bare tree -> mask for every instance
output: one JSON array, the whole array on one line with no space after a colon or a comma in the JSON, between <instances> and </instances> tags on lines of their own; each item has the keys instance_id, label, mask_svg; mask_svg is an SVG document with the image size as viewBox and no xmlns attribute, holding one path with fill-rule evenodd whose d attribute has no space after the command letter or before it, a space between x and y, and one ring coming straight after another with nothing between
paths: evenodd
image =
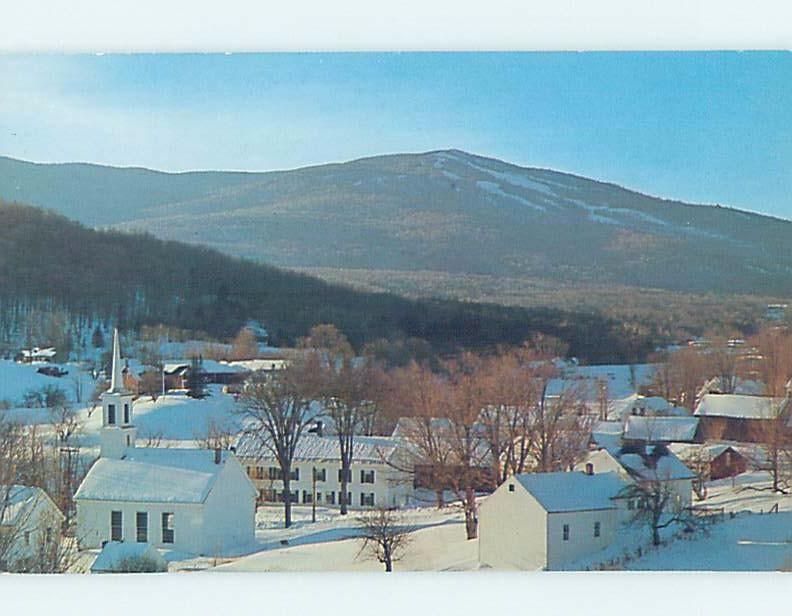
<instances>
[{"instance_id":1,"label":"bare tree","mask_svg":"<svg viewBox=\"0 0 792 616\"><path fill-rule=\"evenodd\" d=\"M665 361L660 363L653 376L653 388L657 394L668 400L673 401L678 405L693 410L695 406L698 392L709 377L713 376L712 370L708 363L707 359L698 349L691 347L686 347L669 354Z\"/></svg>"},{"instance_id":2,"label":"bare tree","mask_svg":"<svg viewBox=\"0 0 792 616\"><path fill-rule=\"evenodd\" d=\"M204 433L196 437L200 447L206 449L216 449L227 450L233 445L235 438L235 432L228 427L220 424L213 420L210 420Z\"/></svg>"},{"instance_id":3,"label":"bare tree","mask_svg":"<svg viewBox=\"0 0 792 616\"><path fill-rule=\"evenodd\" d=\"M545 376L541 378L541 388L539 398L532 415L531 429L533 433L533 455L538 473L569 469L585 455L593 417L587 413L583 403L582 394L579 387L575 385L563 387L557 394L551 395L547 392L551 380Z\"/></svg>"},{"instance_id":4,"label":"bare tree","mask_svg":"<svg viewBox=\"0 0 792 616\"><path fill-rule=\"evenodd\" d=\"M315 420L310 410L310 404L316 392L317 383L314 379L319 369L317 356L312 355L301 361L296 361L286 368L270 376L255 376L253 381L247 385L239 401L239 412L247 425L246 432L276 459L279 466L283 485L284 524L288 529L292 522L292 503L290 485L293 461L298 444L307 426Z\"/></svg>"},{"instance_id":5,"label":"bare tree","mask_svg":"<svg viewBox=\"0 0 792 616\"><path fill-rule=\"evenodd\" d=\"M787 425L788 416L786 411L789 401L785 400L772 406L770 417L761 420L759 431L759 440L765 450L765 458L760 467L770 473L772 481L770 491L787 495L792 487L792 433Z\"/></svg>"},{"instance_id":6,"label":"bare tree","mask_svg":"<svg viewBox=\"0 0 792 616\"><path fill-rule=\"evenodd\" d=\"M403 525L401 517L392 509L381 508L358 518L362 528L362 544L357 557L364 555L383 564L386 572L393 572L393 563L402 559L405 551L412 539L411 534L415 528Z\"/></svg>"},{"instance_id":7,"label":"bare tree","mask_svg":"<svg viewBox=\"0 0 792 616\"><path fill-rule=\"evenodd\" d=\"M235 360L240 360L251 359L257 357L259 351L258 342L254 333L250 328L244 327L237 334L232 343L231 354L231 358Z\"/></svg>"},{"instance_id":8,"label":"bare tree","mask_svg":"<svg viewBox=\"0 0 792 616\"><path fill-rule=\"evenodd\" d=\"M711 455L702 447L694 447L680 458L684 463L694 474L694 479L692 483L694 494L698 500L704 500L707 496L707 483L710 479L712 459Z\"/></svg>"},{"instance_id":9,"label":"bare tree","mask_svg":"<svg viewBox=\"0 0 792 616\"><path fill-rule=\"evenodd\" d=\"M400 420L399 427L400 435L406 442L406 455L390 463L409 476L433 490L438 508L444 507L444 491L448 486L448 470L451 465L451 451L447 421L441 417L445 411L446 382L428 368L414 362L405 368L395 370L392 375L393 386L390 390L391 396L388 403L406 415Z\"/></svg>"},{"instance_id":10,"label":"bare tree","mask_svg":"<svg viewBox=\"0 0 792 616\"><path fill-rule=\"evenodd\" d=\"M673 492L667 482L655 473L655 475L636 482L628 486L621 492L620 496L628 499L633 499L638 502L631 520L633 524L646 526L651 532L653 545L658 546L661 542L660 531L671 526L679 526L688 531L694 531L703 528L702 520L696 518L691 511L677 505Z\"/></svg>"},{"instance_id":11,"label":"bare tree","mask_svg":"<svg viewBox=\"0 0 792 616\"><path fill-rule=\"evenodd\" d=\"M484 427L480 420L482 410L486 405L487 390L480 373L481 359L472 353L463 353L460 357L444 364L449 385L444 416L448 419L450 448L452 453L451 484L461 503L464 512L467 540L476 539L478 522L476 494L477 487L486 481L491 483L490 473L486 469L491 468L491 463L488 459L490 454Z\"/></svg>"}]
</instances>

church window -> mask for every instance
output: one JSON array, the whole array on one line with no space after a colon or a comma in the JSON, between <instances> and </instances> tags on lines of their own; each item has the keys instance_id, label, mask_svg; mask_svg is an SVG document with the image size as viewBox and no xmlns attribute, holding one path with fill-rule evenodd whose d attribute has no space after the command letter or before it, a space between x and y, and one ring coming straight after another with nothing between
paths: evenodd
<instances>
[{"instance_id":1,"label":"church window","mask_svg":"<svg viewBox=\"0 0 792 616\"><path fill-rule=\"evenodd\" d=\"M146 543L148 540L148 516L147 512L136 512L136 539L138 543Z\"/></svg>"},{"instance_id":2,"label":"church window","mask_svg":"<svg viewBox=\"0 0 792 616\"><path fill-rule=\"evenodd\" d=\"M130 408L129 404L124 404L124 423L129 425L130 421Z\"/></svg>"},{"instance_id":3,"label":"church window","mask_svg":"<svg viewBox=\"0 0 792 616\"><path fill-rule=\"evenodd\" d=\"M109 404L108 407L108 424L111 425L115 425L116 421L116 408L114 404Z\"/></svg>"},{"instance_id":4,"label":"church window","mask_svg":"<svg viewBox=\"0 0 792 616\"><path fill-rule=\"evenodd\" d=\"M111 541L123 541L123 515L121 511L111 511Z\"/></svg>"},{"instance_id":5,"label":"church window","mask_svg":"<svg viewBox=\"0 0 792 616\"><path fill-rule=\"evenodd\" d=\"M174 543L174 513L162 513L162 542L171 544Z\"/></svg>"}]
</instances>

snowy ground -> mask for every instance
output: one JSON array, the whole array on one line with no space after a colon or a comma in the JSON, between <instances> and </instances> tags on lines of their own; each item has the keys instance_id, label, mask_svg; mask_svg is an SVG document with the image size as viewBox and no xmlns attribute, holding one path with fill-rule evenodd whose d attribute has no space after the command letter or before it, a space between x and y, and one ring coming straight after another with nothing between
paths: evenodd
<instances>
[{"instance_id":1,"label":"snowy ground","mask_svg":"<svg viewBox=\"0 0 792 616\"><path fill-rule=\"evenodd\" d=\"M278 507L261 507L257 517L258 529L256 533L260 551L217 567L215 571L382 571L382 565L359 554L361 546L359 524L354 511L348 516L340 516L336 510L319 509L316 524L310 522L310 507L295 507L295 522L291 529L282 529L282 509ZM403 513L403 523L416 529L402 561L395 564L395 569L405 571L458 571L478 568L478 541L467 541L461 511L452 505L443 510L427 507L408 510Z\"/></svg>"}]
</instances>

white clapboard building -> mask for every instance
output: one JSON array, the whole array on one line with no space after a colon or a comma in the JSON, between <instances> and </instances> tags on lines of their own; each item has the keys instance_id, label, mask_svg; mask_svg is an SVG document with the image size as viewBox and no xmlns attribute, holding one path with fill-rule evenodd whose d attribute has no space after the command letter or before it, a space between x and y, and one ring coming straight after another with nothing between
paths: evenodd
<instances>
[{"instance_id":1,"label":"white clapboard building","mask_svg":"<svg viewBox=\"0 0 792 616\"><path fill-rule=\"evenodd\" d=\"M159 548L168 548L192 554L215 555L253 543L256 491L235 455L229 451L200 449L143 448L136 446L132 393L126 390L123 383L117 330L114 341L111 387L102 396L103 419L100 456L90 469L75 495L77 510L77 535L81 548L99 548L109 541L147 543Z\"/></svg>"},{"instance_id":2,"label":"white clapboard building","mask_svg":"<svg viewBox=\"0 0 792 616\"><path fill-rule=\"evenodd\" d=\"M482 566L510 570L558 570L577 560L593 554L611 545L619 529L628 518L626 503L622 495L629 484L615 472L597 474L576 472L561 472L521 474L510 477L482 503L479 513L479 559Z\"/></svg>"},{"instance_id":3,"label":"white clapboard building","mask_svg":"<svg viewBox=\"0 0 792 616\"><path fill-rule=\"evenodd\" d=\"M398 442L392 438L372 436L355 436L348 487L347 502L352 509L363 509L377 507L398 507L407 504L413 494L413 477L402 469L397 459L400 454ZM341 504L341 479L340 446L338 436L304 433L298 442L295 453L290 486L292 503L311 504L315 492L317 505L334 507ZM282 502L284 497L280 468L271 450L257 434L242 434L236 444L235 451L257 489L260 503ZM312 480L316 471L316 482Z\"/></svg>"}]
</instances>

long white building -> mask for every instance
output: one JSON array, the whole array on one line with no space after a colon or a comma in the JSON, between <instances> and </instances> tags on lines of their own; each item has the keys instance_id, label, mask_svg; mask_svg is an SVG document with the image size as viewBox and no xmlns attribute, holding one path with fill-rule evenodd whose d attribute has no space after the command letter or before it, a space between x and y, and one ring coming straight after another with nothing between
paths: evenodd
<instances>
[{"instance_id":1,"label":"long white building","mask_svg":"<svg viewBox=\"0 0 792 616\"><path fill-rule=\"evenodd\" d=\"M355 436L347 499L350 508L361 509L376 507L398 507L407 504L413 494L413 480L411 475L401 470L397 460L400 452L397 442L388 437ZM341 497L341 478L340 448L338 436L306 433L299 439L295 455L290 486L292 502L299 504L311 504L315 488L317 504L327 506L339 506ZM259 502L283 502L283 486L279 465L271 451L257 435L244 434L238 439L235 449L237 455L257 489ZM316 483L311 479L315 469Z\"/></svg>"}]
</instances>

